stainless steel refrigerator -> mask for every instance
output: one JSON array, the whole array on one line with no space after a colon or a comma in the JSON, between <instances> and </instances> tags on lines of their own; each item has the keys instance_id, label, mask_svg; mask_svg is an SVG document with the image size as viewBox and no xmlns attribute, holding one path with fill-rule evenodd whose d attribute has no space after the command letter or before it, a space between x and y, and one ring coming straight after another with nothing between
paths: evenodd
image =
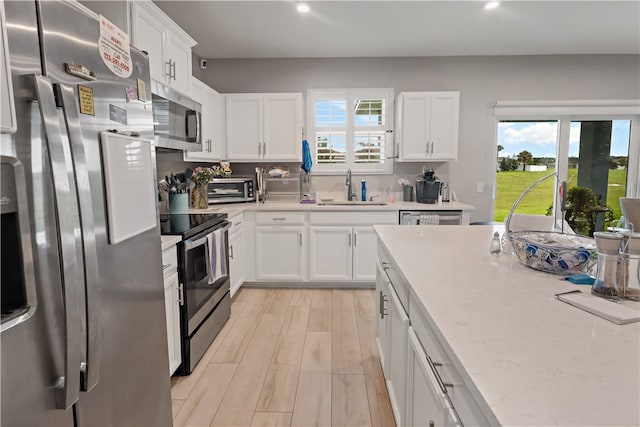
<instances>
[{"instance_id":1,"label":"stainless steel refrigerator","mask_svg":"<svg viewBox=\"0 0 640 427\"><path fill-rule=\"evenodd\" d=\"M2 95L4 112L14 112L14 128L3 126L0 138L1 169L2 309L1 350L1 426L159 426L172 424L159 222L155 200L155 157L148 57L129 45L126 35L78 3L50 0L41 2L20 0L0 2L4 9L3 42L7 42L13 97Z\"/></svg>"}]
</instances>

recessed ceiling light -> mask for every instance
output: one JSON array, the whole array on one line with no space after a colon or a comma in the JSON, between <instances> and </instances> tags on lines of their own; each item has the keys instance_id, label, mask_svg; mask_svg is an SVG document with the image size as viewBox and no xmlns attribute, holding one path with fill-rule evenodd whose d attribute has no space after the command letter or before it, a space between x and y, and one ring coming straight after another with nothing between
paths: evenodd
<instances>
[{"instance_id":1,"label":"recessed ceiling light","mask_svg":"<svg viewBox=\"0 0 640 427\"><path fill-rule=\"evenodd\" d=\"M307 4L303 3L299 3L296 8L298 12L302 13L306 13L310 11L310 7Z\"/></svg>"},{"instance_id":2,"label":"recessed ceiling light","mask_svg":"<svg viewBox=\"0 0 640 427\"><path fill-rule=\"evenodd\" d=\"M491 10L497 8L500 4L500 2L498 1L488 1L484 6L485 10Z\"/></svg>"}]
</instances>

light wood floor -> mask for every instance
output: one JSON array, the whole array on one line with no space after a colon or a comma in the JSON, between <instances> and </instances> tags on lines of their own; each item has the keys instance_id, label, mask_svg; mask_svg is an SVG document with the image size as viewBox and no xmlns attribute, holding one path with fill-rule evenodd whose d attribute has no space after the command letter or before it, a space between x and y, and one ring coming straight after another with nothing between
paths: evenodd
<instances>
[{"instance_id":1,"label":"light wood floor","mask_svg":"<svg viewBox=\"0 0 640 427\"><path fill-rule=\"evenodd\" d=\"M172 383L172 402L175 426L395 426L375 342L375 306L372 290L253 289L244 287L234 300L230 319L190 376L173 378Z\"/></svg>"}]
</instances>

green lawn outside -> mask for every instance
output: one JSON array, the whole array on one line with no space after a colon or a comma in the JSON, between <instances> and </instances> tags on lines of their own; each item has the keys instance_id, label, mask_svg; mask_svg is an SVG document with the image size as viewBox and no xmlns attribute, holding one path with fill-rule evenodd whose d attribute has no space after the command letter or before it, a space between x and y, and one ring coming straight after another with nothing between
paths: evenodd
<instances>
[{"instance_id":1,"label":"green lawn outside","mask_svg":"<svg viewBox=\"0 0 640 427\"><path fill-rule=\"evenodd\" d=\"M494 220L501 222L505 220L513 204L522 192L537 180L553 172L552 169L542 172L513 171L497 173L497 185ZM553 203L554 193L554 178L549 178L530 191L516 208L515 213L526 214L537 214L542 215L546 214L547 208ZM609 185L607 195L607 205L613 209L615 218L619 218L621 214L619 198L625 196L626 180L626 170L609 170ZM577 169L568 169L568 189L575 186L577 182Z\"/></svg>"}]
</instances>

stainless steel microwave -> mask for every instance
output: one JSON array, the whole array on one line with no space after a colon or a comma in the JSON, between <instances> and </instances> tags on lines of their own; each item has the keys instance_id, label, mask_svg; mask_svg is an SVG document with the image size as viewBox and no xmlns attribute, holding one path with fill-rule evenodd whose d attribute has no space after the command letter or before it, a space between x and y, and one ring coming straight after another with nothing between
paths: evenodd
<instances>
[{"instance_id":1,"label":"stainless steel microwave","mask_svg":"<svg viewBox=\"0 0 640 427\"><path fill-rule=\"evenodd\" d=\"M246 202L255 201L254 184L253 178L249 177L243 177L241 178L215 178L211 179L208 185L208 203L211 204L225 203Z\"/></svg>"},{"instance_id":2,"label":"stainless steel microwave","mask_svg":"<svg viewBox=\"0 0 640 427\"><path fill-rule=\"evenodd\" d=\"M201 130L201 105L197 102L152 79L151 84L153 117L155 138L157 147L188 151L202 151Z\"/></svg>"}]
</instances>

